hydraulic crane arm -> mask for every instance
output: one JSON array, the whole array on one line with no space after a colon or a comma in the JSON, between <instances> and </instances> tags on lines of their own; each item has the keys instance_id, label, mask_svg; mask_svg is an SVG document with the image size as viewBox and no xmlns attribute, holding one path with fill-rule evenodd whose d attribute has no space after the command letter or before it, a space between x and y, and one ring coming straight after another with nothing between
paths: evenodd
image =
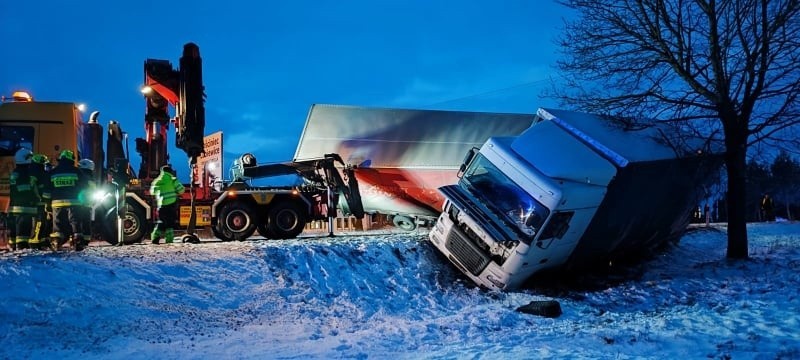
<instances>
[{"instance_id":1,"label":"hydraulic crane arm","mask_svg":"<svg viewBox=\"0 0 800 360\"><path fill-rule=\"evenodd\" d=\"M143 179L153 179L158 175L159 169L169 161L166 145L166 136L170 121L168 105L172 105L175 109L176 146L185 152L193 165L203 150L203 140L205 121L204 103L205 99L202 77L202 62L198 46L192 42L184 45L183 54L180 60L179 69L175 70L169 60L147 59L144 64L145 87L143 91L146 101L145 122L146 138L136 139L136 150L143 156L138 176Z\"/></svg>"},{"instance_id":2,"label":"hydraulic crane arm","mask_svg":"<svg viewBox=\"0 0 800 360\"><path fill-rule=\"evenodd\" d=\"M333 153L329 153L320 158L279 163L257 164L255 158L252 154L246 154L234 163L234 179L254 179L285 175L298 175L310 181L321 184L335 192L341 194L345 197L349 212L357 218L362 219L364 215L364 211L354 167L350 165L345 164L340 155ZM337 166L337 162L342 167L341 174Z\"/></svg>"},{"instance_id":3,"label":"hydraulic crane arm","mask_svg":"<svg viewBox=\"0 0 800 360\"><path fill-rule=\"evenodd\" d=\"M205 97L202 79L202 62L198 46L192 43L184 45L183 55L180 60L179 81L179 101L176 113L176 146L184 151L194 164L197 157L204 151L204 142L205 110L204 105Z\"/></svg>"}]
</instances>

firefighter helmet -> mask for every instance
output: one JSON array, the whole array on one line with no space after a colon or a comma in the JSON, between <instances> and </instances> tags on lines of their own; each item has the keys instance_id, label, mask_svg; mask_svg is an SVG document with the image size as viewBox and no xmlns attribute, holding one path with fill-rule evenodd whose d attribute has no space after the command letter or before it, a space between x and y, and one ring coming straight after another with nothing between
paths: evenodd
<instances>
[{"instance_id":1,"label":"firefighter helmet","mask_svg":"<svg viewBox=\"0 0 800 360\"><path fill-rule=\"evenodd\" d=\"M93 171L95 166L93 161L89 159L81 159L78 163L78 168L86 170Z\"/></svg>"},{"instance_id":2,"label":"firefighter helmet","mask_svg":"<svg viewBox=\"0 0 800 360\"><path fill-rule=\"evenodd\" d=\"M26 148L21 148L16 152L15 156L15 160L16 164L30 164L33 156L33 154L31 150Z\"/></svg>"},{"instance_id":3,"label":"firefighter helmet","mask_svg":"<svg viewBox=\"0 0 800 360\"><path fill-rule=\"evenodd\" d=\"M59 160L66 159L67 159L74 162L75 158L75 155L73 151L68 149L62 151L59 156Z\"/></svg>"},{"instance_id":4,"label":"firefighter helmet","mask_svg":"<svg viewBox=\"0 0 800 360\"><path fill-rule=\"evenodd\" d=\"M40 164L45 164L49 162L49 158L46 155L42 154L34 154L31 159L33 163Z\"/></svg>"}]
</instances>

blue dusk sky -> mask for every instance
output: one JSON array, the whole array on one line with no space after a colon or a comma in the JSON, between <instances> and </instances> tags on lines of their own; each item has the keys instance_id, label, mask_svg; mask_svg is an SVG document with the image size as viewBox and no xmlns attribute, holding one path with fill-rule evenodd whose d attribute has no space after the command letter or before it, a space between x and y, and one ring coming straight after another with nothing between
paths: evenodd
<instances>
[{"instance_id":1,"label":"blue dusk sky","mask_svg":"<svg viewBox=\"0 0 800 360\"><path fill-rule=\"evenodd\" d=\"M551 1L296 1L147 1L125 2L88 0L82 1L47 1L0 1L0 31L3 35L3 49L0 59L0 92L5 95L20 89L30 91L36 100L86 103L89 111L99 110L101 124L117 119L130 137L130 149L134 148L133 138L144 137L144 100L139 90L143 82L143 64L146 58L170 60L177 69L184 43L193 42L200 46L207 99L205 134L223 130L226 168L240 153L253 152L261 162L292 160L310 105L317 103L361 106L528 113L542 106L553 106L552 100L538 97L555 73L554 63L559 55L553 40L561 30L569 10ZM169 142L172 163L180 170L186 168L186 155L175 147L172 127ZM131 161L138 167L138 154L134 153Z\"/></svg>"}]
</instances>

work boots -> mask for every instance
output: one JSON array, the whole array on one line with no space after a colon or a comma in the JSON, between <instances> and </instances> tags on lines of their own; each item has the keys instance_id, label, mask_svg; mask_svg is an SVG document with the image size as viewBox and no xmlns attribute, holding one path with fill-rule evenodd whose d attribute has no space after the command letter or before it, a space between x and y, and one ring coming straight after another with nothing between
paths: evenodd
<instances>
[{"instance_id":1,"label":"work boots","mask_svg":"<svg viewBox=\"0 0 800 360\"><path fill-rule=\"evenodd\" d=\"M49 238L45 238L40 240L37 250L42 250L40 251L48 250L50 247L50 242Z\"/></svg>"},{"instance_id":2,"label":"work boots","mask_svg":"<svg viewBox=\"0 0 800 360\"><path fill-rule=\"evenodd\" d=\"M169 228L165 230L165 241L168 245L169 244L173 243L174 237L174 233L173 229Z\"/></svg>"},{"instance_id":3,"label":"work boots","mask_svg":"<svg viewBox=\"0 0 800 360\"><path fill-rule=\"evenodd\" d=\"M50 239L49 244L50 250L55 251L59 249L62 244L61 235L59 234L57 235L53 234L52 233Z\"/></svg>"},{"instance_id":4,"label":"work boots","mask_svg":"<svg viewBox=\"0 0 800 360\"><path fill-rule=\"evenodd\" d=\"M73 234L71 237L71 241L72 247L74 251L82 251L85 247L85 245L83 237L81 234Z\"/></svg>"},{"instance_id":5,"label":"work boots","mask_svg":"<svg viewBox=\"0 0 800 360\"><path fill-rule=\"evenodd\" d=\"M151 234L151 243L154 244L159 244L159 240L161 236L161 234L160 232L157 228L153 230Z\"/></svg>"}]
</instances>

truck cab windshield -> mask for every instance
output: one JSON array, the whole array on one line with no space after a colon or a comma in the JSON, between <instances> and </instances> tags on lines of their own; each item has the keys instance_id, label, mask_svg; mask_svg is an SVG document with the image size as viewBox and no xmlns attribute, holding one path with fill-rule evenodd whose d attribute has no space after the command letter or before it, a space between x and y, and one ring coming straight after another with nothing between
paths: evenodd
<instances>
[{"instance_id":1,"label":"truck cab windshield","mask_svg":"<svg viewBox=\"0 0 800 360\"><path fill-rule=\"evenodd\" d=\"M466 170L461 180L465 182L470 190L476 198L493 212L505 223L513 229L520 235L523 242L530 244L541 229L550 212L544 205L537 201L498 169L481 154L477 154L473 161Z\"/></svg>"}]
</instances>

